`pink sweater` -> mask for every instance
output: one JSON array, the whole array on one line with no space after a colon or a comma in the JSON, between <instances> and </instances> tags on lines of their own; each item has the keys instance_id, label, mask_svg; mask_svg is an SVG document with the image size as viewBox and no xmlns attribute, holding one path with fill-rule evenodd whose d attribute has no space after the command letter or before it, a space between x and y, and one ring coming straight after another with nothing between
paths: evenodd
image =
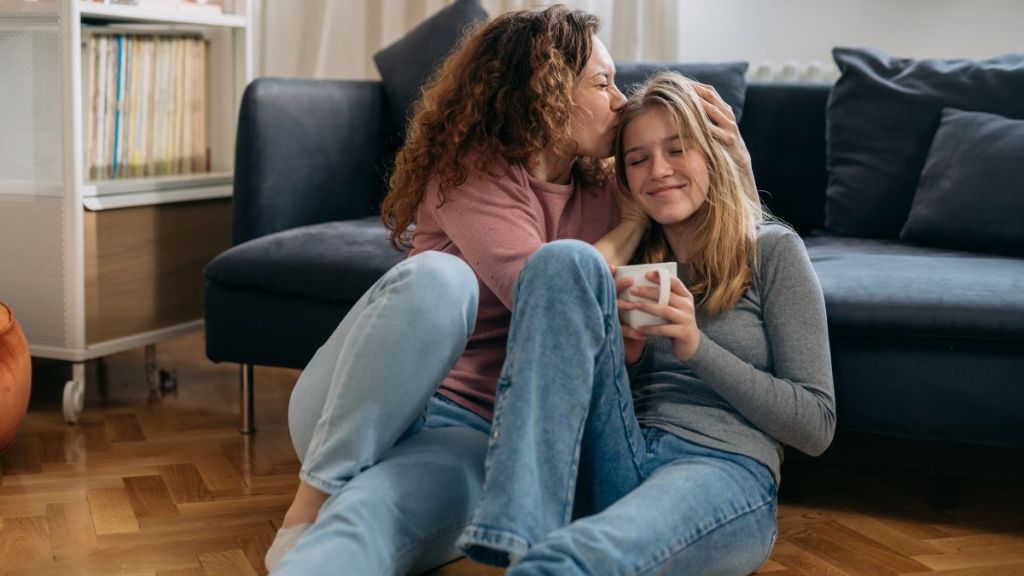
<instances>
[{"instance_id":1,"label":"pink sweater","mask_svg":"<svg viewBox=\"0 0 1024 576\"><path fill-rule=\"evenodd\" d=\"M448 253L464 259L478 276L480 297L476 327L467 344L466 350L443 381L440 392L453 401L488 420L492 418L496 387L506 354L506 342L510 324L514 287L523 264L542 244L559 239L578 239L592 244L620 222L611 182L605 188L585 189L574 183L566 185L551 184L531 177L522 165L512 166L507 176L497 177L475 169L475 159L467 158L464 163L468 170L467 180L456 189L447 191L445 204L439 208L438 183L436 178L431 181L418 210L411 254L432 250Z\"/></svg>"}]
</instances>

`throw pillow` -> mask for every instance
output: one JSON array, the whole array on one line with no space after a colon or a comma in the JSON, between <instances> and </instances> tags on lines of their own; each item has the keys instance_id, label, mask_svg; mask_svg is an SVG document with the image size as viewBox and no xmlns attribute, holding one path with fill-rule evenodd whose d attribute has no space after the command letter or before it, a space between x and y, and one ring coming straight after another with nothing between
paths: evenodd
<instances>
[{"instance_id":1,"label":"throw pillow","mask_svg":"<svg viewBox=\"0 0 1024 576\"><path fill-rule=\"evenodd\" d=\"M405 129L412 106L419 96L421 87L454 47L463 31L475 23L486 19L488 15L478 0L457 0L421 23L400 39L376 53L373 58L381 75L383 87L397 133L404 138Z\"/></svg>"},{"instance_id":2,"label":"throw pillow","mask_svg":"<svg viewBox=\"0 0 1024 576\"><path fill-rule=\"evenodd\" d=\"M896 239L906 221L921 172L943 108L950 107L994 113L1012 118L1024 118L1024 54L1014 54L980 60L915 60L890 57L876 50L837 48L832 53L841 74L831 93L827 109L827 163L829 178L826 201L826 229L835 234Z\"/></svg>"},{"instance_id":3,"label":"throw pillow","mask_svg":"<svg viewBox=\"0 0 1024 576\"><path fill-rule=\"evenodd\" d=\"M900 239L908 242L948 248L1024 256L1024 181L1021 177L1021 168L1024 164L1024 120L1013 120L993 114L946 109L928 155L906 224L901 231Z\"/></svg>"},{"instance_id":4,"label":"throw pillow","mask_svg":"<svg viewBox=\"0 0 1024 576\"><path fill-rule=\"evenodd\" d=\"M697 81L714 86L716 90L726 103L730 105L739 123L742 112L746 91L746 72L749 64L745 62L727 62L723 63L676 63L672 64L634 63L616 64L615 84L627 97L645 80L655 72L668 70L678 72Z\"/></svg>"}]
</instances>

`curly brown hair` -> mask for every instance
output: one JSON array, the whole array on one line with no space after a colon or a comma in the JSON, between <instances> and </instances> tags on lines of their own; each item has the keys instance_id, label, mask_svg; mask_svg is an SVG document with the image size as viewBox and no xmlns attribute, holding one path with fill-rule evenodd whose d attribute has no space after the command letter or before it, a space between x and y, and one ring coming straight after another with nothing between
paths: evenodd
<instances>
[{"instance_id":1,"label":"curly brown hair","mask_svg":"<svg viewBox=\"0 0 1024 576\"><path fill-rule=\"evenodd\" d=\"M539 11L528 10L505 13L468 32L426 85L415 107L405 143L396 156L389 191L380 208L394 248L401 250L410 246L409 231L425 193L428 180L437 175L441 205L446 201L446 194L466 181L467 173L463 160L470 151L478 154L479 164L473 168L501 177L512 164L525 164L536 154L547 149L564 156L574 156L577 147L571 133L574 88L591 54L594 36L600 27L597 16L558 4ZM574 164L574 177L586 185L603 184L607 175L605 164L595 159L581 159Z\"/></svg>"}]
</instances>

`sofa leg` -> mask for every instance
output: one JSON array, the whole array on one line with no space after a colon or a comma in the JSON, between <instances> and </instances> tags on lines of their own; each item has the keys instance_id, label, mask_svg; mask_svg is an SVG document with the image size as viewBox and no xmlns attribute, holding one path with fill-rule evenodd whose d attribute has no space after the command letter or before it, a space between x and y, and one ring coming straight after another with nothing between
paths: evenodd
<instances>
[{"instance_id":1,"label":"sofa leg","mask_svg":"<svg viewBox=\"0 0 1024 576\"><path fill-rule=\"evenodd\" d=\"M254 400L253 396L254 376L254 367L250 364L240 364L240 384L241 394L240 398L241 416L241 423L240 432L243 434L252 434L255 432L254 419Z\"/></svg>"}]
</instances>

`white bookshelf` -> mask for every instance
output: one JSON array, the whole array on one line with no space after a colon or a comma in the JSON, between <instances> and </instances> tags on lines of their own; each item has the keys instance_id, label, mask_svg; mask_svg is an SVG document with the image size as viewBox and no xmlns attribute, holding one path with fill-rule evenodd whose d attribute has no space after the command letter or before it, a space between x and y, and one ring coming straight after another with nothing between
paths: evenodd
<instances>
[{"instance_id":1,"label":"white bookshelf","mask_svg":"<svg viewBox=\"0 0 1024 576\"><path fill-rule=\"evenodd\" d=\"M187 250L211 245L209 238L228 235L226 218L234 167L234 139L241 95L253 76L253 0L223 0L223 14L181 10L148 10L133 6L69 0L0 0L0 167L0 300L10 305L26 333L33 356L71 361L73 375L65 390L65 417L76 421L84 388L85 362L131 348L147 346L202 327L202 311L190 294L188 311L174 310L181 297L175 291L184 277L191 293L202 272L197 258ZM211 172L158 177L89 181L84 178L87 123L85 96L84 41L93 31L132 30L200 32L209 42L209 70L207 76L207 127ZM138 294L113 297L122 282ZM170 225L183 229L180 246ZM122 311L118 300L128 302ZM108 327L123 326L118 333Z\"/></svg>"}]
</instances>

